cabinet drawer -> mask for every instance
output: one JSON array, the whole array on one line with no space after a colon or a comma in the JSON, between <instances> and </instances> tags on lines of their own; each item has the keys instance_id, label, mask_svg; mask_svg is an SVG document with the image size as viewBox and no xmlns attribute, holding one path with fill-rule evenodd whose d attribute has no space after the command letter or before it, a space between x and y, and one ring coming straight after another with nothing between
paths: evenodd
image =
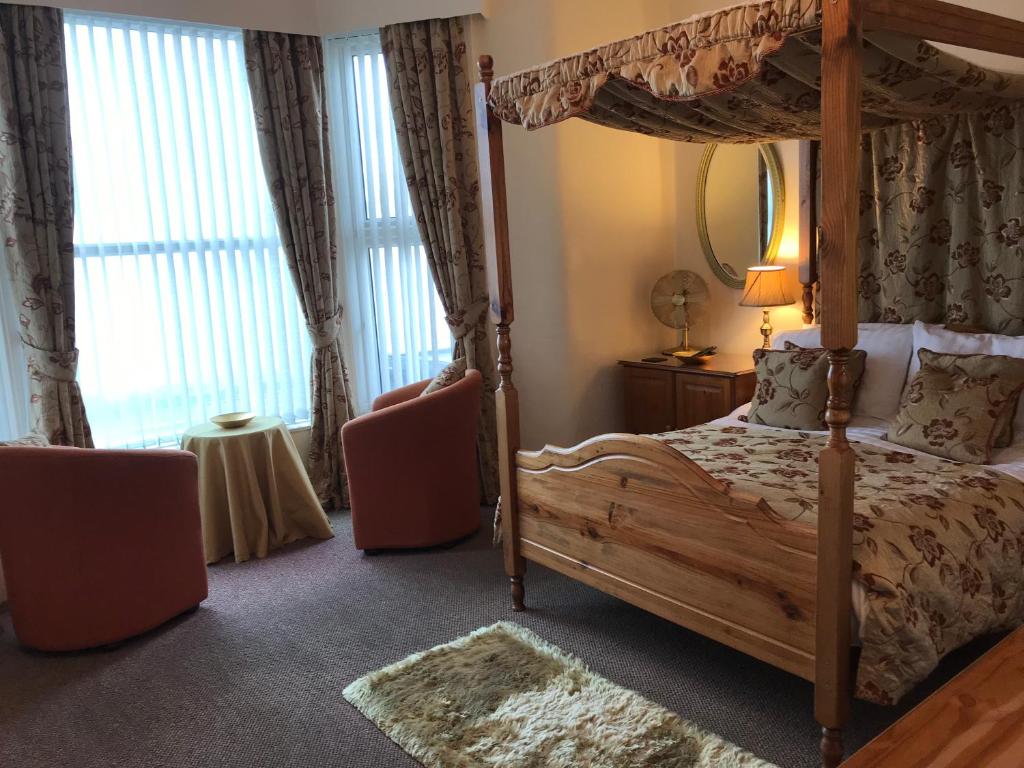
<instances>
[{"instance_id":1,"label":"cabinet drawer","mask_svg":"<svg viewBox=\"0 0 1024 768\"><path fill-rule=\"evenodd\" d=\"M674 375L671 371L637 368L625 368L625 410L627 431L634 433L654 433L672 430L675 426L675 404Z\"/></svg>"},{"instance_id":2,"label":"cabinet drawer","mask_svg":"<svg viewBox=\"0 0 1024 768\"><path fill-rule=\"evenodd\" d=\"M729 378L679 372L675 377L675 399L676 407L675 420L678 430L704 423L728 415L734 407L734 380Z\"/></svg>"}]
</instances>

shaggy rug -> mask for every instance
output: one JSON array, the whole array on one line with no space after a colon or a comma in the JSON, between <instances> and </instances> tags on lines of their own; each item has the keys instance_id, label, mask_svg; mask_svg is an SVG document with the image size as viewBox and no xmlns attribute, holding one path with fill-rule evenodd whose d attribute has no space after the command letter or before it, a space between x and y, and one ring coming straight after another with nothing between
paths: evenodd
<instances>
[{"instance_id":1,"label":"shaggy rug","mask_svg":"<svg viewBox=\"0 0 1024 768\"><path fill-rule=\"evenodd\" d=\"M497 766L523 768L643 768L775 768L763 761L636 694L595 675L575 659L518 625L500 622L362 677L345 688L343 696L404 750L429 768L467 768L471 766Z\"/></svg>"}]
</instances>

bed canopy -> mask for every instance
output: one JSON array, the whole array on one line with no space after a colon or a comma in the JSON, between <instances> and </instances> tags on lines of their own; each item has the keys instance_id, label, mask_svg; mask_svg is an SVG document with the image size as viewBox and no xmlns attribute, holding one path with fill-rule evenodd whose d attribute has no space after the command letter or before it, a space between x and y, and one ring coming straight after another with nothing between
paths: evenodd
<instances>
[{"instance_id":1,"label":"bed canopy","mask_svg":"<svg viewBox=\"0 0 1024 768\"><path fill-rule=\"evenodd\" d=\"M718 10L493 80L488 104L500 119L535 130L575 116L603 126L669 139L693 142L750 142L821 138L822 0L767 0ZM957 112L990 111L1024 98L1024 77L986 69L940 50L921 38L866 29L864 33L861 116L861 130L868 131L897 123Z\"/></svg>"}]
</instances>

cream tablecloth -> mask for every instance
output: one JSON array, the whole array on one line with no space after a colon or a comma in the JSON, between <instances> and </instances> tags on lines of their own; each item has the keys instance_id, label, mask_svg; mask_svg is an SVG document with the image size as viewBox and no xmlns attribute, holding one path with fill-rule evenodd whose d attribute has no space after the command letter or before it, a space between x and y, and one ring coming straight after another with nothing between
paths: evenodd
<instances>
[{"instance_id":1,"label":"cream tablecloth","mask_svg":"<svg viewBox=\"0 0 1024 768\"><path fill-rule=\"evenodd\" d=\"M304 537L331 538L334 532L315 494L289 432L279 417L260 417L241 428L226 430L211 423L190 427L183 436L181 448L196 454L199 466L200 505L204 548L207 562L212 564L234 551L235 562L243 562L253 556L264 557L271 550Z\"/></svg>"}]
</instances>

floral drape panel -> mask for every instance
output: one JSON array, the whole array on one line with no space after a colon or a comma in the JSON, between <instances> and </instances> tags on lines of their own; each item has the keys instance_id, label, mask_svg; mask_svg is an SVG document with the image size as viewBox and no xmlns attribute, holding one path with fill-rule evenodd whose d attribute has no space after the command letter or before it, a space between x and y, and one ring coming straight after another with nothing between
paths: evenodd
<instances>
[{"instance_id":1,"label":"floral drape panel","mask_svg":"<svg viewBox=\"0 0 1024 768\"><path fill-rule=\"evenodd\" d=\"M59 9L0 4L0 216L5 254L9 262L18 327L28 363L34 427L52 443L92 448L92 438L76 376L78 351L75 347L75 330L72 167L69 110L64 47L63 13Z\"/></svg>"},{"instance_id":2,"label":"floral drape panel","mask_svg":"<svg viewBox=\"0 0 1024 768\"><path fill-rule=\"evenodd\" d=\"M244 36L246 63L264 169L269 186L282 241L314 347L311 366L312 410L311 448L309 458L311 479L321 502L330 509L347 505L347 489L341 445L341 427L353 415L346 370L339 339L342 313L336 251L335 215L328 136L322 41L316 37L246 30Z\"/></svg>"},{"instance_id":3,"label":"floral drape panel","mask_svg":"<svg viewBox=\"0 0 1024 768\"><path fill-rule=\"evenodd\" d=\"M495 402L496 373L488 324L488 300L483 244L479 178L473 129L474 115L462 19L434 19L388 26L381 29L394 120L410 196L433 275L456 345L454 357L466 356L469 367L481 371L484 381L478 450L483 501L493 503L498 495Z\"/></svg>"},{"instance_id":4,"label":"floral drape panel","mask_svg":"<svg viewBox=\"0 0 1024 768\"><path fill-rule=\"evenodd\" d=\"M905 124L865 134L861 175L860 264L859 287L861 321L909 323L915 320L968 326L1014 335L1024 333L1024 103L971 115L957 115Z\"/></svg>"}]
</instances>

